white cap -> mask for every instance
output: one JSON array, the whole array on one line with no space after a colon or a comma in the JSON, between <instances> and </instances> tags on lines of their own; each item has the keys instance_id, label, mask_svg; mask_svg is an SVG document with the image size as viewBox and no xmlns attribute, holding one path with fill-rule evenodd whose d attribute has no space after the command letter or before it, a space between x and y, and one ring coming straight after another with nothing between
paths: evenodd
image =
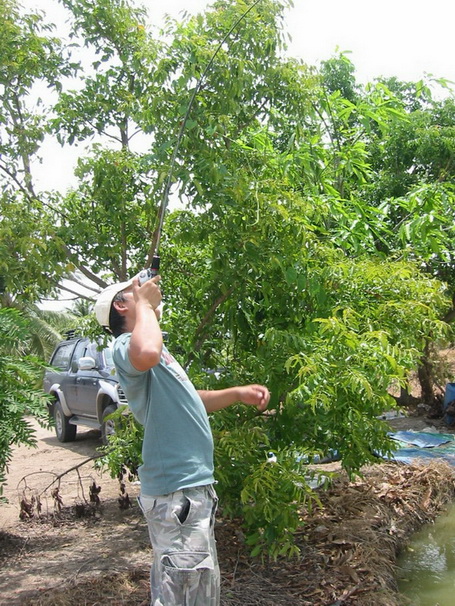
<instances>
[{"instance_id":1,"label":"white cap","mask_svg":"<svg viewBox=\"0 0 455 606\"><path fill-rule=\"evenodd\" d=\"M96 301L94 309L97 320L102 327L109 327L109 318L112 302L115 296L121 291L131 286L133 282L134 278L127 281L111 285L106 288L96 297Z\"/></svg>"}]
</instances>

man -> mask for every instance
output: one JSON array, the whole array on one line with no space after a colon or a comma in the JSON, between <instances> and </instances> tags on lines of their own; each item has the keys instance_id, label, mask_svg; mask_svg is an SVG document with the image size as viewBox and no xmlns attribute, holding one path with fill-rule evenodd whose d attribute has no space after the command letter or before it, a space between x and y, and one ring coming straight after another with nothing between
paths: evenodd
<instances>
[{"instance_id":1,"label":"man","mask_svg":"<svg viewBox=\"0 0 455 606\"><path fill-rule=\"evenodd\" d=\"M110 330L116 338L113 356L120 382L127 396L132 413L144 427L142 454L143 463L138 470L141 483L140 505L147 520L154 556L151 572L151 606L218 606L220 578L214 535L214 521L217 504L213 472L213 440L207 414L227 407L236 402L256 406L260 412L266 409L270 396L266 386L250 385L210 391L197 391L182 368L165 347L159 323L161 305L160 277L156 276L140 286L138 278L106 288L97 299L95 311L99 323Z\"/></svg>"}]
</instances>

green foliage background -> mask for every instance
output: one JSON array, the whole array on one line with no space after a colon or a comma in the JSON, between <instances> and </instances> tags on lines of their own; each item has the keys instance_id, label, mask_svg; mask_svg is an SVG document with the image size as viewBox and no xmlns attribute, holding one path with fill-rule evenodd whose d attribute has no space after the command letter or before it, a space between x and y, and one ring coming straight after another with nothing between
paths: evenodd
<instances>
[{"instance_id":1,"label":"green foliage background","mask_svg":"<svg viewBox=\"0 0 455 606\"><path fill-rule=\"evenodd\" d=\"M204 13L178 21L167 19L161 31L149 25L144 8L122 0L62 0L70 21L70 40L59 40L42 14L27 14L11 0L0 0L1 176L0 275L4 308L32 303L58 292L79 292L82 283L94 294L109 282L123 280L149 264L157 241L157 221L169 174L174 184L161 242L163 288L166 305L163 327L169 334L170 346L201 390L251 382L267 383L273 395L268 414L256 416L251 409L237 406L212 416L218 484L225 514L242 517L253 552L275 555L294 555L293 533L300 523L299 511L316 500L311 484L328 480L308 477L307 462L336 454L351 475L391 450L386 425L377 418L396 403L389 394L390 386L406 388L409 373L423 363L429 346L439 347L452 339L454 256L454 166L455 118L453 88L443 79L426 78L413 83L381 78L361 87L355 80L355 67L346 55L333 56L317 68L286 56L283 23L286 0L262 0L238 21L252 3L242 0L218 0ZM76 168L77 185L65 192L36 191L33 168L43 141L51 135L64 146L86 145ZM140 430L130 418L127 431L116 435L107 462L113 474L136 469L140 454ZM54 94L52 103L31 104L33 85L44 82ZM237 24L217 54L200 88L196 86L224 36ZM99 331L90 317L78 325L93 337ZM187 123L183 122L192 94L196 93Z\"/></svg>"},{"instance_id":2,"label":"green foliage background","mask_svg":"<svg viewBox=\"0 0 455 606\"><path fill-rule=\"evenodd\" d=\"M9 308L0 308L0 496L1 496L12 454L12 446L26 443L31 446L35 445L34 432L28 416L33 415L44 426L48 426L49 422L47 410L47 397L41 389L42 368L43 362L36 357L26 353L30 335L30 325L26 318L17 310Z\"/></svg>"}]
</instances>

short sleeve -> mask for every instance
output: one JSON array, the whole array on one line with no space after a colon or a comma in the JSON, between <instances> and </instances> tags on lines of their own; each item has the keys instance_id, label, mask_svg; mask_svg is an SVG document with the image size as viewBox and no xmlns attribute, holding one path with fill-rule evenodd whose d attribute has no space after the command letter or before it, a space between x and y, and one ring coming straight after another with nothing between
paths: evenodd
<instances>
[{"instance_id":1,"label":"short sleeve","mask_svg":"<svg viewBox=\"0 0 455 606\"><path fill-rule=\"evenodd\" d=\"M129 345L131 337L131 333L124 333L115 340L113 351L113 360L117 370L129 376L137 376L142 375L144 371L137 370L131 363L129 356Z\"/></svg>"}]
</instances>

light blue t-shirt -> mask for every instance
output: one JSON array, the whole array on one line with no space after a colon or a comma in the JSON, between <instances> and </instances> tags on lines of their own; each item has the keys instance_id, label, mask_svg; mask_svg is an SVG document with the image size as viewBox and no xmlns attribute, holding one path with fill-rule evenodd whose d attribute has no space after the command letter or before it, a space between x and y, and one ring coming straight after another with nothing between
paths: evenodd
<instances>
[{"instance_id":1,"label":"light blue t-shirt","mask_svg":"<svg viewBox=\"0 0 455 606\"><path fill-rule=\"evenodd\" d=\"M164 346L159 364L149 370L142 372L135 369L130 362L128 353L131 333L124 333L115 340L113 351L113 358L121 385L127 397L131 411L139 423L144 426L144 437L142 449L143 464L138 468L142 494L152 496L164 495L185 488L210 484L214 482L213 471L213 439L206 410L199 395L183 369Z\"/></svg>"}]
</instances>

